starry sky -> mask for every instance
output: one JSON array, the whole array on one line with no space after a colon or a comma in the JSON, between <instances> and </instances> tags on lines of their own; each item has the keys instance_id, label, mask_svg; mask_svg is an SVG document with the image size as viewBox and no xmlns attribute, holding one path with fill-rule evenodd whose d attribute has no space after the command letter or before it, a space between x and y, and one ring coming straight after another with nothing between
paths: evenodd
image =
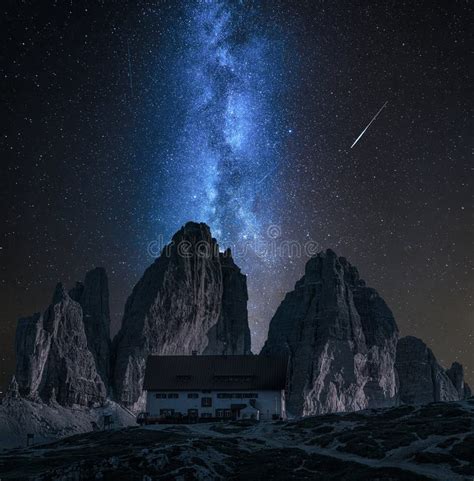
<instances>
[{"instance_id":1,"label":"starry sky","mask_svg":"<svg viewBox=\"0 0 474 481\"><path fill-rule=\"evenodd\" d=\"M472 162L472 125L468 119L472 96L468 74L469 8L467 2L245 1L114 1L9 2L2 6L1 89L3 120L1 143L0 320L0 386L4 386L14 370L14 332L17 318L46 308L58 280L71 285L95 265L105 266L109 276L114 331L118 328L126 298L146 267L153 261L150 245L168 242L174 232L188 220L207 221L222 247L232 246L237 263L248 276L249 312L254 352L258 352L265 340L268 324L278 304L302 274L307 255L267 247L286 243L319 249L331 248L357 266L368 284L378 289L394 312L402 334L422 337L445 367L456 359L465 365L468 380L474 385ZM386 101L386 107L352 149L351 145Z\"/></svg>"}]
</instances>

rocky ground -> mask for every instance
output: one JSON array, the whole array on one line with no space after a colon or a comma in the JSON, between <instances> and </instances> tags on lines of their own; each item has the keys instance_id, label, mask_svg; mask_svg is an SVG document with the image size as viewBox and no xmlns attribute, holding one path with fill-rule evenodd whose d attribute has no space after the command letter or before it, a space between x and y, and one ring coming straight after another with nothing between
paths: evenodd
<instances>
[{"instance_id":1,"label":"rocky ground","mask_svg":"<svg viewBox=\"0 0 474 481\"><path fill-rule=\"evenodd\" d=\"M33 401L18 397L5 400L0 406L0 448L13 448L25 445L27 434L33 434L35 443L51 442L64 437L87 432L102 427L104 415L110 416L114 427L121 427L135 425L135 416L114 402L108 401L101 407L94 408L76 407L67 408L53 402L48 404Z\"/></svg>"},{"instance_id":2,"label":"rocky ground","mask_svg":"<svg viewBox=\"0 0 474 481\"><path fill-rule=\"evenodd\" d=\"M411 481L432 480L453 481L474 479L474 397L462 402L435 403L420 407L406 406L382 410L343 414L335 414L306 418L295 421L266 423L232 422L215 424L151 426L146 428L134 427L76 435L48 444L5 451L0 454L0 476L2 480L134 480L146 481L155 480L290 480L294 479L341 480L395 480Z\"/></svg>"}]
</instances>

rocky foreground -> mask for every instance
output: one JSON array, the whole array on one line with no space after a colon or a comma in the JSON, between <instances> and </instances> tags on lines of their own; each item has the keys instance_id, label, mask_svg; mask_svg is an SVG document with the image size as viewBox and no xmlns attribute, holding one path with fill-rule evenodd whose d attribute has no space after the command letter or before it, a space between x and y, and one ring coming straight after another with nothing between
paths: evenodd
<instances>
[{"instance_id":1,"label":"rocky foreground","mask_svg":"<svg viewBox=\"0 0 474 481\"><path fill-rule=\"evenodd\" d=\"M5 451L0 455L0 476L2 480L34 480L38 481L99 479L104 480L217 480L221 479L244 480L289 480L293 479L414 481L429 480L457 481L474 479L474 398L465 401L431 404L417 407L407 405L393 408L308 417L296 421L267 423L235 422L215 424L154 426L146 428L135 427L75 435L50 444Z\"/></svg>"},{"instance_id":2,"label":"rocky foreground","mask_svg":"<svg viewBox=\"0 0 474 481\"><path fill-rule=\"evenodd\" d=\"M0 449L14 448L25 445L28 434L33 436L33 442L38 443L51 442L64 437L89 432L95 429L100 429L104 422L104 416L107 416L114 427L122 427L135 425L135 416L113 401L108 401L99 407L91 408L78 407L74 408L66 408L53 401L48 404L32 401L20 397L6 398L0 406Z\"/></svg>"}]
</instances>

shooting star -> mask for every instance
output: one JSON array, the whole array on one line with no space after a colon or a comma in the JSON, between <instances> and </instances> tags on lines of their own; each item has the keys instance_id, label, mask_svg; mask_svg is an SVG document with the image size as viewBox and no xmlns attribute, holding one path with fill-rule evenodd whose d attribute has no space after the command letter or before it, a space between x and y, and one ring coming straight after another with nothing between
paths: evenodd
<instances>
[{"instance_id":1,"label":"shooting star","mask_svg":"<svg viewBox=\"0 0 474 481\"><path fill-rule=\"evenodd\" d=\"M257 180L257 185L260 184L274 172L277 168L278 167L274 167L265 175L258 181Z\"/></svg>"},{"instance_id":2,"label":"shooting star","mask_svg":"<svg viewBox=\"0 0 474 481\"><path fill-rule=\"evenodd\" d=\"M357 138L352 145L351 148L352 149L364 134L375 120L381 112L386 106L388 102L387 100L375 115L369 123Z\"/></svg>"}]
</instances>

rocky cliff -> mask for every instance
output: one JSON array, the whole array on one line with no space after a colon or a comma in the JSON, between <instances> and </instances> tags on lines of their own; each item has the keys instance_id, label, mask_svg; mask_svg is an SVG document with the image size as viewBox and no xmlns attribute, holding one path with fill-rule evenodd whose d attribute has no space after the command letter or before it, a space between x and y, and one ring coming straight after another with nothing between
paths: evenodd
<instances>
[{"instance_id":1,"label":"rocky cliff","mask_svg":"<svg viewBox=\"0 0 474 481\"><path fill-rule=\"evenodd\" d=\"M72 299L62 285L58 284L55 290L51 304L43 315L37 314L28 318L20 319L17 327L16 340L16 356L17 360L16 379L19 385L19 391L23 396L49 401L53 400L64 406L68 406L76 404L84 406L103 403L106 397L106 388L96 368L94 357L89 349L83 321L83 315L81 305Z\"/></svg>"},{"instance_id":2,"label":"rocky cliff","mask_svg":"<svg viewBox=\"0 0 474 481\"><path fill-rule=\"evenodd\" d=\"M394 368L398 330L391 311L375 290L365 286L356 269L345 258L339 258L333 251L329 250L312 258L307 262L304 276L296 284L294 290L287 294L270 323L268 339L261 354L287 354L289 358L289 369L287 410L290 415L308 415L344 411L354 411L366 408L391 406L397 403L397 380Z\"/></svg>"},{"instance_id":3,"label":"rocky cliff","mask_svg":"<svg viewBox=\"0 0 474 481\"><path fill-rule=\"evenodd\" d=\"M433 353L422 340L412 336L407 336L399 340L397 348L396 364L399 380L399 390L400 402L408 404L424 404L439 401L454 401L462 399L466 396L463 372L462 366L458 363L453 363L452 367L446 371L438 363Z\"/></svg>"},{"instance_id":4,"label":"rocky cliff","mask_svg":"<svg viewBox=\"0 0 474 481\"><path fill-rule=\"evenodd\" d=\"M247 316L247 294L246 279L232 260L230 252L220 253L207 225L189 222L174 235L171 243L164 248L160 256L146 271L134 288L126 303L122 326L114 341L114 391L117 400L132 409L139 408L146 359L149 354L190 354L194 351L209 354L250 354L250 335Z\"/></svg>"},{"instance_id":5,"label":"rocky cliff","mask_svg":"<svg viewBox=\"0 0 474 481\"><path fill-rule=\"evenodd\" d=\"M84 326L88 348L94 356L97 370L106 386L109 386L110 370L110 347L111 349L110 330L109 294L107 274L104 268L97 267L86 274L84 282L77 282L75 288L71 290L69 294L71 298L79 303L82 309Z\"/></svg>"},{"instance_id":6,"label":"rocky cliff","mask_svg":"<svg viewBox=\"0 0 474 481\"><path fill-rule=\"evenodd\" d=\"M19 394L33 401L56 401L64 406L79 405L85 406L102 404L108 395L130 409L141 408L144 369L147 356L151 354L250 354L250 332L248 327L246 278L232 259L230 250L221 253L206 224L187 223L175 236L159 257L146 271L127 300L121 329L111 346L108 282L104 268L97 268L87 273L85 279L68 292L58 283L51 304L44 313L18 320L16 339L16 380ZM430 349L419 338L405 337L398 342L398 331L393 315L382 298L360 278L357 270L345 259L328 250L307 261L304 275L286 296L271 321L268 338L261 354L286 354L289 358L287 409L290 415L306 415L392 406L397 403L420 404L436 401L460 400L472 393L464 380L462 365L455 363L446 371L439 365Z\"/></svg>"},{"instance_id":7,"label":"rocky cliff","mask_svg":"<svg viewBox=\"0 0 474 481\"><path fill-rule=\"evenodd\" d=\"M231 257L231 251L227 250L224 254L221 253L219 257L222 273L222 287L221 308L218 320L207 333L208 343L202 354L249 354L251 342L250 331L248 326L247 307L248 296L247 291L246 276L242 274L240 270Z\"/></svg>"},{"instance_id":8,"label":"rocky cliff","mask_svg":"<svg viewBox=\"0 0 474 481\"><path fill-rule=\"evenodd\" d=\"M462 365L457 362L453 362L450 368L445 371L447 375L451 381L459 395L459 399L463 399L467 398L471 396L471 391L469 386L464 380L464 369Z\"/></svg>"}]
</instances>

